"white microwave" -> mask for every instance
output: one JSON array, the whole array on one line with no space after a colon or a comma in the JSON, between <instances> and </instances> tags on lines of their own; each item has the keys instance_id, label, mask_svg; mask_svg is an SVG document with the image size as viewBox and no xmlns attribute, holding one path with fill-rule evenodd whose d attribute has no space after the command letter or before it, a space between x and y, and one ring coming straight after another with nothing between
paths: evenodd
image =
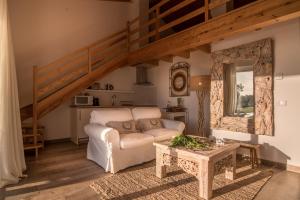
<instances>
[{"instance_id":1,"label":"white microwave","mask_svg":"<svg viewBox=\"0 0 300 200\"><path fill-rule=\"evenodd\" d=\"M93 104L93 96L75 96L73 100L73 105L84 106L92 106Z\"/></svg>"}]
</instances>

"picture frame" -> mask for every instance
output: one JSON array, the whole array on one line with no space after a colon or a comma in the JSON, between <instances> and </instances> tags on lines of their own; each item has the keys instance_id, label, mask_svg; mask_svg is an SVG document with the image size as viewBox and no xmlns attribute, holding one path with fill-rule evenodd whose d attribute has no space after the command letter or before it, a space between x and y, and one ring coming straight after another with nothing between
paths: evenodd
<instances>
[{"instance_id":1,"label":"picture frame","mask_svg":"<svg viewBox=\"0 0 300 200\"><path fill-rule=\"evenodd\" d=\"M169 78L169 92L170 97L178 97L189 96L190 94L190 65L186 62L177 62L170 67Z\"/></svg>"}]
</instances>

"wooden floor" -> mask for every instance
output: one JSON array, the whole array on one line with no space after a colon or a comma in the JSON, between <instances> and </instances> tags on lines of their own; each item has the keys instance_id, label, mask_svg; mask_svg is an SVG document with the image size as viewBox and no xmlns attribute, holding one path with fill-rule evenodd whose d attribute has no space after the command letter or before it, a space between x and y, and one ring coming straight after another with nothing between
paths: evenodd
<instances>
[{"instance_id":1,"label":"wooden floor","mask_svg":"<svg viewBox=\"0 0 300 200\"><path fill-rule=\"evenodd\" d=\"M36 160L31 156L27 156L28 178L23 179L18 185L12 185L0 190L0 200L23 199L34 199L51 200L70 199L74 200L85 199L97 199L95 192L89 188L90 183L99 177L107 175L101 167L86 159L86 145L77 146L69 142L64 143L54 144L49 144ZM298 200L300 199L300 174L289 172L276 170L274 175L257 196L256 200L272 199L273 200L281 199Z\"/></svg>"}]
</instances>

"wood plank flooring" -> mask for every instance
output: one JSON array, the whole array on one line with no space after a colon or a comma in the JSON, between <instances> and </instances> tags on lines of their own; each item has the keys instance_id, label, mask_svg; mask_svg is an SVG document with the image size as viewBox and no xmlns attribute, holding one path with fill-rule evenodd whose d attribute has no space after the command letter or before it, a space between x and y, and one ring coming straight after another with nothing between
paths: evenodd
<instances>
[{"instance_id":1,"label":"wood plank flooring","mask_svg":"<svg viewBox=\"0 0 300 200\"><path fill-rule=\"evenodd\" d=\"M28 178L21 180L19 184L9 186L3 189L0 189L0 200L13 200L17 199L32 200L53 200L69 199L76 200L90 199L92 200L97 199L95 192L89 188L90 183L94 180L102 176L108 175L104 170L93 162L86 159L86 145L77 146L69 142L50 144L41 152L39 158L35 160L34 156L26 156L28 169L27 172ZM272 199L273 200L281 199L298 200L300 199L300 174L290 172L275 170L276 173L257 196L256 200Z\"/></svg>"}]
</instances>

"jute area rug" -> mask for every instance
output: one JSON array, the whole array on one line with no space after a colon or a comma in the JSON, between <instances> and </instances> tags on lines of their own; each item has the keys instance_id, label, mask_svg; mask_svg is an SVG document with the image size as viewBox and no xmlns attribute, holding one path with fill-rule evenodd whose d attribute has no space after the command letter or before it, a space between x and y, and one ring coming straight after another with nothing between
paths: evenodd
<instances>
[{"instance_id":1,"label":"jute area rug","mask_svg":"<svg viewBox=\"0 0 300 200\"><path fill-rule=\"evenodd\" d=\"M152 200L156 199L161 200L174 200L178 199L191 200L201 199L198 196L198 182L196 178L184 172L179 167L167 167L167 171L168 173L166 178L160 179L155 176L155 161L138 166L130 168L113 175L109 174L93 182L90 186L98 195L99 199L121 200L130 199L141 199ZM272 171L267 168L253 169L248 165L239 162L237 170L237 177L233 182L224 178L224 171L214 176L213 187L213 200L249 200L253 199L272 175Z\"/></svg>"}]
</instances>

